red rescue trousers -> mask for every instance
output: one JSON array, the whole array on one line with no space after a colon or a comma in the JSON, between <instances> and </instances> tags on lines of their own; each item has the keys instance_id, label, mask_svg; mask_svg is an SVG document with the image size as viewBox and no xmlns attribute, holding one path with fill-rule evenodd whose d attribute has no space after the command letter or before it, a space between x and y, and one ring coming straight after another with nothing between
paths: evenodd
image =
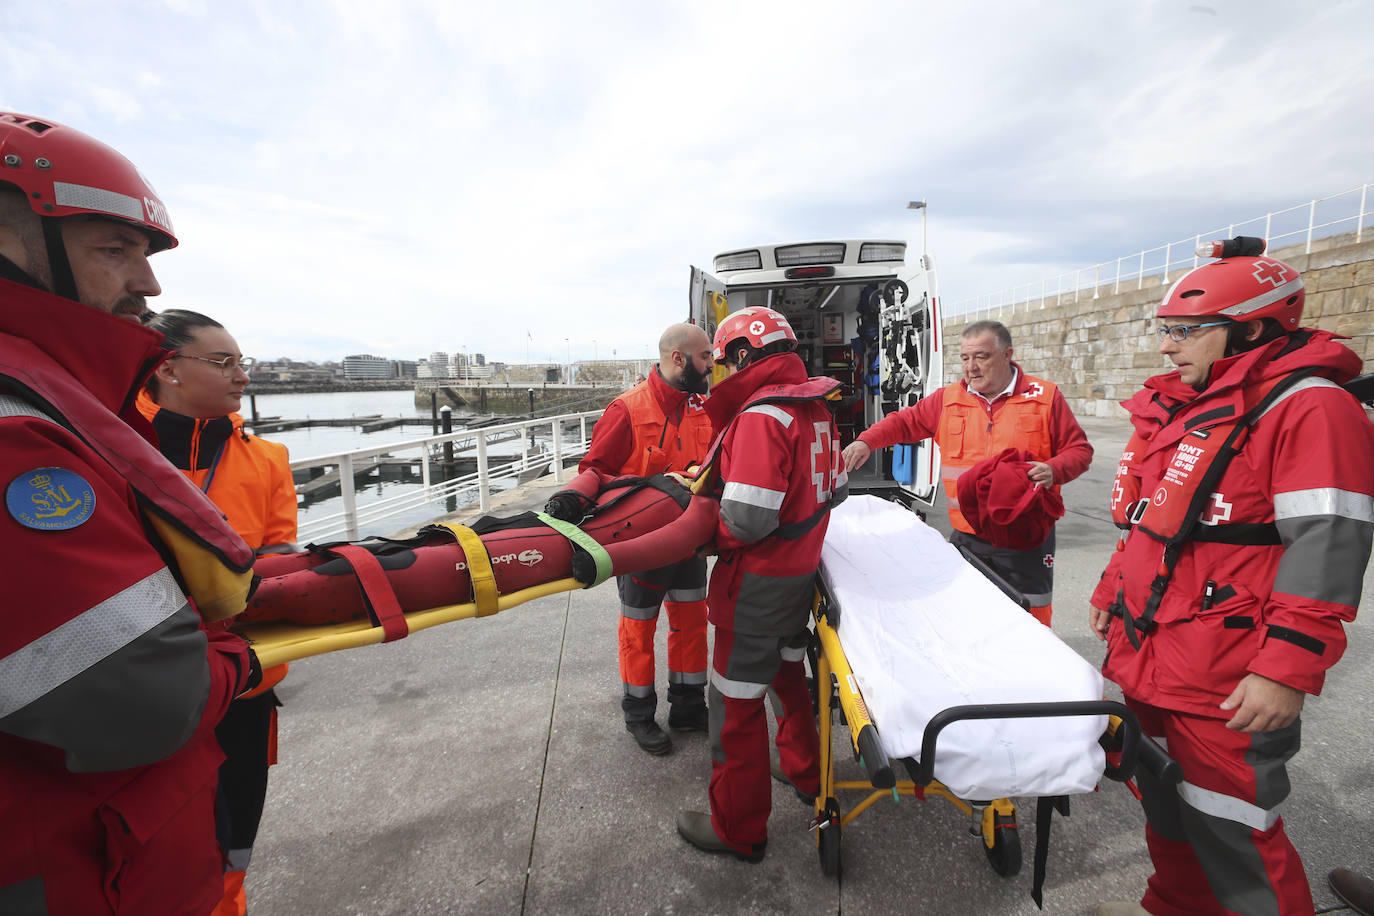
<instances>
[{"instance_id":1,"label":"red rescue trousers","mask_svg":"<svg viewBox=\"0 0 1374 916\"><path fill-rule=\"evenodd\" d=\"M1155 916L1225 916L1230 914L1273 913L1283 916L1312 916L1314 903L1301 860L1285 832L1276 807L1290 792L1286 763L1300 747L1300 721L1280 730L1252 735L1227 729L1224 720L1197 716L1140 703L1127 697L1127 705L1136 712L1145 733L1159 741L1181 766L1184 780L1178 787L1162 785L1141 770L1137 775L1147 819L1146 838L1154 869L1141 905Z\"/></svg>"},{"instance_id":2,"label":"red rescue trousers","mask_svg":"<svg viewBox=\"0 0 1374 916\"><path fill-rule=\"evenodd\" d=\"M713 763L709 791L712 825L718 837L746 856L762 852L766 841L772 794L765 701L770 686L780 705L776 740L781 768L798 791L815 796L819 791L819 739L803 662L807 631L787 637L747 634L716 627L708 701Z\"/></svg>"}]
</instances>

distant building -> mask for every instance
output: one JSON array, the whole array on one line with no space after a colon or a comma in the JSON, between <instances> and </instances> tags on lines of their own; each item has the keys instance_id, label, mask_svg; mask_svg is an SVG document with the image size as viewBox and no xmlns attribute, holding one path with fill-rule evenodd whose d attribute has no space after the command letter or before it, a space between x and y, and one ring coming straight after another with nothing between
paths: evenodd
<instances>
[{"instance_id":1,"label":"distant building","mask_svg":"<svg viewBox=\"0 0 1374 916\"><path fill-rule=\"evenodd\" d=\"M429 356L430 377L435 378L447 378L450 370L450 357L447 351L434 351Z\"/></svg>"},{"instance_id":2,"label":"distant building","mask_svg":"<svg viewBox=\"0 0 1374 916\"><path fill-rule=\"evenodd\" d=\"M475 365L480 366L484 366L487 364L484 354L480 353L474 355Z\"/></svg>"},{"instance_id":3,"label":"distant building","mask_svg":"<svg viewBox=\"0 0 1374 916\"><path fill-rule=\"evenodd\" d=\"M387 379L397 377L397 367L395 361L367 354L346 356L343 361L343 374L345 379Z\"/></svg>"},{"instance_id":4,"label":"distant building","mask_svg":"<svg viewBox=\"0 0 1374 916\"><path fill-rule=\"evenodd\" d=\"M414 378L418 377L418 362L409 360L395 360L396 372L396 377L401 378Z\"/></svg>"}]
</instances>

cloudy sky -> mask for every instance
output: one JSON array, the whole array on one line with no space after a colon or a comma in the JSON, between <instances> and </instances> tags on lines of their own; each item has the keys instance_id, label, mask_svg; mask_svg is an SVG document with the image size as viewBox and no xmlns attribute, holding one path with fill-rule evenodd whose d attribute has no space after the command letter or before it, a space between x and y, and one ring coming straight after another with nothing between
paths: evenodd
<instances>
[{"instance_id":1,"label":"cloudy sky","mask_svg":"<svg viewBox=\"0 0 1374 916\"><path fill-rule=\"evenodd\" d=\"M124 0L118 3L0 0L0 108L55 118L110 143L138 163L170 208L182 245L153 260L165 291L160 305L204 310L224 322L248 354L326 360L361 351L400 359L463 349L507 361L648 355L664 325L686 317L689 265L745 244L849 236L921 238L921 223L906 201L928 199L928 243L947 303L1031 282L1374 181L1374 0L1138 0L1134 2L717 2L608 3L314 0Z\"/></svg>"}]
</instances>

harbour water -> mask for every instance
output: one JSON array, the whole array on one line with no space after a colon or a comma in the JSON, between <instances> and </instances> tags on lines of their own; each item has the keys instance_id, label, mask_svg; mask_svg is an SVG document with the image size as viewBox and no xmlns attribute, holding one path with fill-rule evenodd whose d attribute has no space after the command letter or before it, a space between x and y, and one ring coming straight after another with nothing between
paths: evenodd
<instances>
[{"instance_id":1,"label":"harbour water","mask_svg":"<svg viewBox=\"0 0 1374 916\"><path fill-rule=\"evenodd\" d=\"M286 445L292 460L328 455L378 445L387 445L430 435L428 408L416 408L412 391L321 392L313 394L264 394L255 396L259 418L304 419L338 419L367 416L424 418L426 425L407 425L364 434L359 427L312 427L275 432L263 437ZM477 500L475 494L427 502L360 532L361 536L386 535L457 509ZM420 492L424 487L416 481L377 479L357 482L357 500L360 508L380 500ZM302 540L315 540L312 531L343 510L339 495L320 500L300 501L299 518ZM250 405L246 397L241 409L246 419L250 416ZM454 416L454 428L462 427L462 417ZM492 489L510 485L496 482Z\"/></svg>"}]
</instances>

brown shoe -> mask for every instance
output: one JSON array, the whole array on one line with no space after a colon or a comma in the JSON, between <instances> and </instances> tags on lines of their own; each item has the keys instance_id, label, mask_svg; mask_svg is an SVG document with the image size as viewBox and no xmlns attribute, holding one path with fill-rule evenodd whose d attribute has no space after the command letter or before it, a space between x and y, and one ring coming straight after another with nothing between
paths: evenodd
<instances>
[{"instance_id":1,"label":"brown shoe","mask_svg":"<svg viewBox=\"0 0 1374 916\"><path fill-rule=\"evenodd\" d=\"M686 840L697 848L710 853L727 853L752 864L756 864L764 860L765 844L757 844L751 854L741 853L721 840L711 824L710 815L702 812L682 810L678 813L676 822L677 832Z\"/></svg>"},{"instance_id":2,"label":"brown shoe","mask_svg":"<svg viewBox=\"0 0 1374 916\"><path fill-rule=\"evenodd\" d=\"M633 736L641 749L652 755L658 756L665 755L671 752L673 747L671 737L659 727L654 720L627 722L625 727Z\"/></svg>"},{"instance_id":3,"label":"brown shoe","mask_svg":"<svg viewBox=\"0 0 1374 916\"><path fill-rule=\"evenodd\" d=\"M1346 868L1337 868L1328 873L1328 882L1334 894L1354 911L1362 916L1374 916L1374 881Z\"/></svg>"}]
</instances>

